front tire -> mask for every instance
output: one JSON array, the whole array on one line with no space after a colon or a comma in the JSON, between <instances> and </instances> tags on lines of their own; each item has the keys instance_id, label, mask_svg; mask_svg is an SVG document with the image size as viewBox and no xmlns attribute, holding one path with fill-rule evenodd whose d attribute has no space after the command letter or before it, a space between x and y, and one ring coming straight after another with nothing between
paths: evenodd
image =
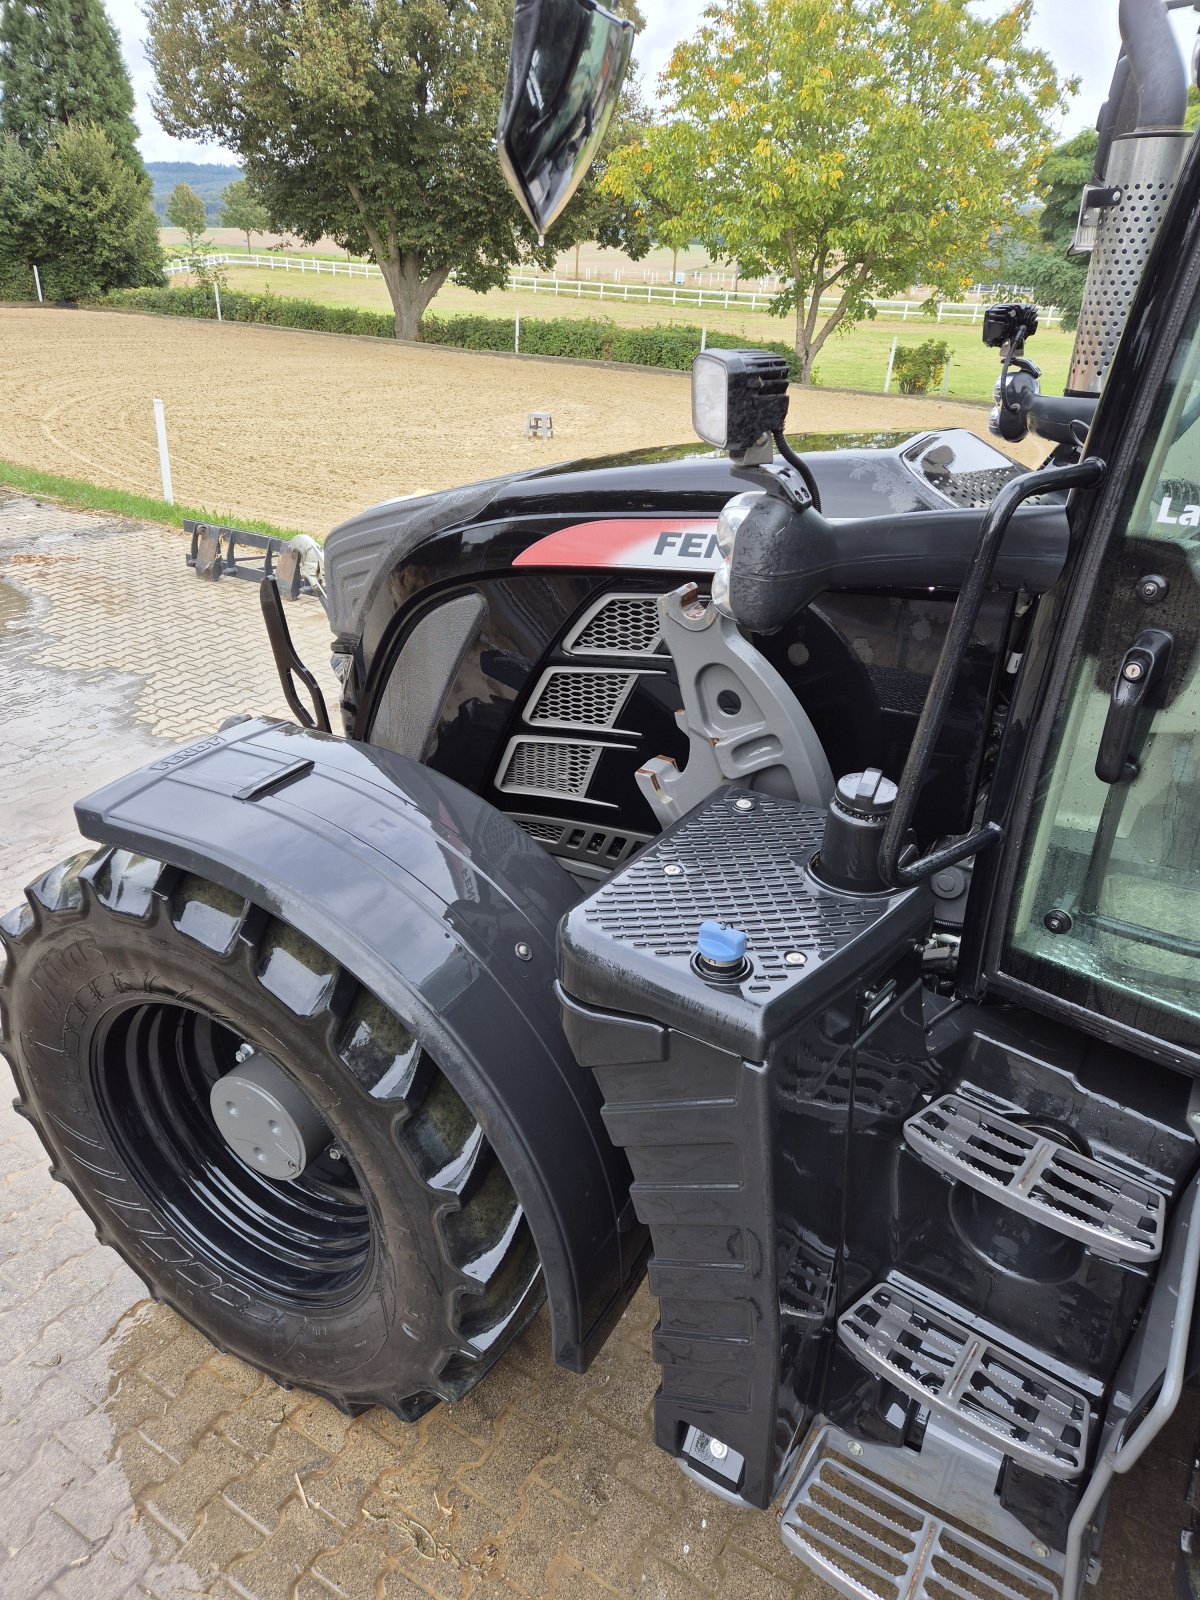
<instances>
[{"instance_id":1,"label":"front tire","mask_svg":"<svg viewBox=\"0 0 1200 1600\"><path fill-rule=\"evenodd\" d=\"M74 856L30 886L25 904L0 920L0 1042L14 1070L18 1110L32 1121L50 1156L52 1175L69 1185L97 1228L151 1289L212 1340L284 1384L305 1386L352 1412L377 1403L410 1420L439 1398L457 1399L477 1381L534 1314L542 1296L537 1254L518 1199L476 1119L408 1027L323 951L279 919L205 880L121 849ZM226 1145L212 1117L208 1095L246 1047L268 1058L299 1088L329 1131L330 1141L291 1182L253 1171Z\"/></svg>"}]
</instances>

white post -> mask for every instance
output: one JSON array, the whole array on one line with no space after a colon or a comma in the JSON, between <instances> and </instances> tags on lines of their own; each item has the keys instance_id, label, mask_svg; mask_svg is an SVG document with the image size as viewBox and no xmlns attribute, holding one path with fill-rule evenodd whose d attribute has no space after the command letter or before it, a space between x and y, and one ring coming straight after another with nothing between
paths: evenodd
<instances>
[{"instance_id":1,"label":"white post","mask_svg":"<svg viewBox=\"0 0 1200 1600\"><path fill-rule=\"evenodd\" d=\"M940 324L943 319L944 304L939 301L937 313L937 320Z\"/></svg>"},{"instance_id":2,"label":"white post","mask_svg":"<svg viewBox=\"0 0 1200 1600\"><path fill-rule=\"evenodd\" d=\"M214 290L216 313L216 318L220 323L222 320L222 314L219 288L219 284L214 279Z\"/></svg>"},{"instance_id":3,"label":"white post","mask_svg":"<svg viewBox=\"0 0 1200 1600\"><path fill-rule=\"evenodd\" d=\"M885 394L889 393L898 341L898 337L894 337L892 341L883 391Z\"/></svg>"},{"instance_id":4,"label":"white post","mask_svg":"<svg viewBox=\"0 0 1200 1600\"><path fill-rule=\"evenodd\" d=\"M945 366L941 392L944 397L948 394L949 375L952 362L952 355L947 361Z\"/></svg>"},{"instance_id":5,"label":"white post","mask_svg":"<svg viewBox=\"0 0 1200 1600\"><path fill-rule=\"evenodd\" d=\"M909 303L906 299L903 303L902 321L907 322L908 318Z\"/></svg>"},{"instance_id":6,"label":"white post","mask_svg":"<svg viewBox=\"0 0 1200 1600\"><path fill-rule=\"evenodd\" d=\"M515 317L514 340L514 353L519 354L520 326L520 315L518 312Z\"/></svg>"},{"instance_id":7,"label":"white post","mask_svg":"<svg viewBox=\"0 0 1200 1600\"><path fill-rule=\"evenodd\" d=\"M159 456L163 498L169 504L173 504L173 492L167 442L164 405L160 398L154 398L153 405Z\"/></svg>"},{"instance_id":8,"label":"white post","mask_svg":"<svg viewBox=\"0 0 1200 1600\"><path fill-rule=\"evenodd\" d=\"M33 267L35 286L39 303L44 304L44 297L38 268L36 264Z\"/></svg>"},{"instance_id":9,"label":"white post","mask_svg":"<svg viewBox=\"0 0 1200 1600\"><path fill-rule=\"evenodd\" d=\"M701 346L700 347L702 353L706 350L707 330L705 326L702 330Z\"/></svg>"}]
</instances>

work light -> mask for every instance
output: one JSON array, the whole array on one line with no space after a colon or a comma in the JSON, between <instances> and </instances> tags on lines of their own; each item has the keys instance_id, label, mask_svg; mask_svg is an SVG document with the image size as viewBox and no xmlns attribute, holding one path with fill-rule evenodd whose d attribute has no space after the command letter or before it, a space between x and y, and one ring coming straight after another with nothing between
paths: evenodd
<instances>
[{"instance_id":1,"label":"work light","mask_svg":"<svg viewBox=\"0 0 1200 1600\"><path fill-rule=\"evenodd\" d=\"M692 369L692 410L694 430L703 441L736 455L744 453L765 436L771 436L783 429L788 407L788 369L783 357L760 350L720 350L704 351L695 358Z\"/></svg>"}]
</instances>

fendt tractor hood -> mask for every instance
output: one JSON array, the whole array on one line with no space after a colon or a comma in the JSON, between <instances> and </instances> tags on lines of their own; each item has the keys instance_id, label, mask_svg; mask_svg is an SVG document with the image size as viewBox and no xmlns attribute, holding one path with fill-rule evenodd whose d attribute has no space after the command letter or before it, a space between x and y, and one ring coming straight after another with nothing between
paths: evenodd
<instances>
[{"instance_id":1,"label":"fendt tractor hood","mask_svg":"<svg viewBox=\"0 0 1200 1600\"><path fill-rule=\"evenodd\" d=\"M386 584L409 590L399 571L411 565L416 582L422 545L454 528L464 530L456 573L464 577L485 558L494 567L500 540L513 567L616 569L651 572L703 573L716 566L715 521L722 506L736 492L759 485L758 478L702 444L692 443L546 467L444 492L382 502L349 519L330 533L325 545L327 600L332 632L347 645L360 639L371 603ZM918 434L886 433L800 436L794 440L817 478L825 514L835 519L986 506L1022 467L965 429Z\"/></svg>"}]
</instances>

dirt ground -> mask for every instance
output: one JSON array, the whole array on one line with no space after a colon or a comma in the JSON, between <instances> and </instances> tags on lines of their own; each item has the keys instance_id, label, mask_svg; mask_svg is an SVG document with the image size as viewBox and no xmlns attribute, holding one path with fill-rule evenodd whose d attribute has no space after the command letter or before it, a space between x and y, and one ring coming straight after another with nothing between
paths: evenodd
<instances>
[{"instance_id":1,"label":"dirt ground","mask_svg":"<svg viewBox=\"0 0 1200 1600\"><path fill-rule=\"evenodd\" d=\"M540 464L691 439L687 376L418 347L230 324L221 325L100 311L0 308L0 460L150 495L160 493L152 400L165 401L175 500L224 516L256 517L321 535L353 511L382 498L434 489ZM963 427L985 434L987 413L982 407L918 398L793 389L789 432ZM550 443L524 439L526 415L534 409L551 411L556 435Z\"/></svg>"}]
</instances>

